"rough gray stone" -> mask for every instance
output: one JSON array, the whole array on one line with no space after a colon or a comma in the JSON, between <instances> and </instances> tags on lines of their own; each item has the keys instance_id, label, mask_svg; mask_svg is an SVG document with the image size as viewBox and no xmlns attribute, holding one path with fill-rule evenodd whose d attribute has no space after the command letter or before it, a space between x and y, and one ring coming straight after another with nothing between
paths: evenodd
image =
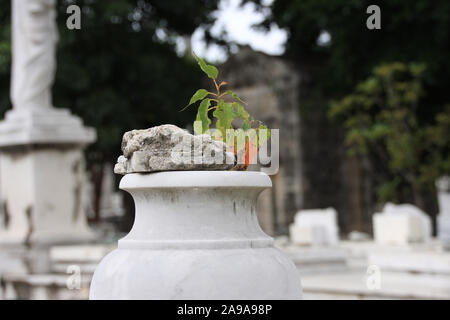
<instances>
[{"instance_id":1,"label":"rough gray stone","mask_svg":"<svg viewBox=\"0 0 450 320\"><path fill-rule=\"evenodd\" d=\"M212 140L211 136L207 135L193 135L182 129L173 125L163 125L142 130L133 130L125 133L123 137L122 146L123 156L119 157L114 169L115 173L120 174L165 171L190 170L227 170L234 167L236 160L234 154L226 151L226 145L222 142Z\"/></svg>"}]
</instances>

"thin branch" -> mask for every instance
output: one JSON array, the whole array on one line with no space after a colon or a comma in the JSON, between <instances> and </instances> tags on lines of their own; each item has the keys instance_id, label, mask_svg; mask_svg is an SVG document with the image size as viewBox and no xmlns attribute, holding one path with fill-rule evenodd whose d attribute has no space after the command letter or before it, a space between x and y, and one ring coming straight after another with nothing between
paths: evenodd
<instances>
[{"instance_id":1,"label":"thin branch","mask_svg":"<svg viewBox=\"0 0 450 320\"><path fill-rule=\"evenodd\" d=\"M220 95L220 90L218 85L215 79L213 79L213 81L217 91L217 95Z\"/></svg>"}]
</instances>

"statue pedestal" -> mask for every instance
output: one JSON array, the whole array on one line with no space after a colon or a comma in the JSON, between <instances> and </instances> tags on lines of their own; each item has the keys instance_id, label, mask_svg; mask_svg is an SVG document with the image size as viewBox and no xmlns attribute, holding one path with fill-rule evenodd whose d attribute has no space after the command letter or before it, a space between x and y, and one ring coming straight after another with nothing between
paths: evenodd
<instances>
[{"instance_id":1,"label":"statue pedestal","mask_svg":"<svg viewBox=\"0 0 450 320\"><path fill-rule=\"evenodd\" d=\"M51 108L39 109L13 109L6 114L5 120L0 122L0 199L3 210L3 218L0 224L0 243L37 245L84 242L95 239L92 231L88 229L82 203L84 176L84 164L83 149L86 144L95 140L95 130L83 127L81 119L70 114L68 110Z\"/></svg>"},{"instance_id":2,"label":"statue pedestal","mask_svg":"<svg viewBox=\"0 0 450 320\"><path fill-rule=\"evenodd\" d=\"M0 122L0 148L11 146L39 144L64 144L85 145L94 141L96 137L94 129L84 127L80 118L70 114L69 110L65 109L58 109L53 108L25 109L13 109L7 112L4 120Z\"/></svg>"}]
</instances>

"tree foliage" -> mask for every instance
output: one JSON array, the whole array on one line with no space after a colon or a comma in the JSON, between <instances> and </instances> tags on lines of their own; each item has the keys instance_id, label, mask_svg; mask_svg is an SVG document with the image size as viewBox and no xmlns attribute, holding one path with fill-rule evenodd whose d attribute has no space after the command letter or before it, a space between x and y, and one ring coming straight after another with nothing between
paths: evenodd
<instances>
[{"instance_id":1,"label":"tree foliage","mask_svg":"<svg viewBox=\"0 0 450 320\"><path fill-rule=\"evenodd\" d=\"M380 200L395 197L397 188L406 184L409 188L417 188L426 184L429 186L438 173L449 173L447 151L442 144L448 143L443 136L437 136L444 133L450 101L448 93L450 82L450 64L448 60L450 49L450 2L445 0L428 1L424 0L411 1L405 0L374 1L364 0L274 0L270 7L272 13L258 26L267 30L273 22L288 32L285 56L295 61L306 75L310 92L304 92L300 103L314 99L318 95L330 101L342 99L332 112L341 115L342 122L334 122L345 129L347 142L359 147L360 151L379 145L384 146L387 158L376 158L388 177L378 181ZM369 30L366 26L366 21L369 16L366 12L367 6L377 4L381 10L381 30ZM264 0L244 0L255 3L262 9ZM318 40L326 33L331 40L325 43ZM303 105L301 109L306 118L310 107ZM406 121L412 127L408 130L400 124ZM322 131L334 130L331 122ZM329 105L325 104L322 113L324 119ZM394 77L393 83L387 82L387 77ZM425 65L425 69L418 72L419 65ZM389 96L387 90L394 92L395 97ZM398 80L405 75L411 80Z\"/></svg>"},{"instance_id":2,"label":"tree foliage","mask_svg":"<svg viewBox=\"0 0 450 320\"><path fill-rule=\"evenodd\" d=\"M316 75L320 80L319 85L328 90L342 94L346 94L360 81L367 77L375 66L381 63L394 61L409 62L419 61L427 64L427 80L435 91L445 92L450 76L450 65L447 61L450 50L450 2L445 0L428 1L424 0L411 1L405 0L374 1L366 0L275 0L271 6L271 15L259 26L267 28L274 22L289 33L286 45L286 56L301 62L313 58L321 58L320 72ZM368 30L365 22L369 16L366 12L367 6L377 4L381 10L381 30ZM325 44L317 40L324 31L330 35L330 41ZM257 3L261 7L262 0L245 0Z\"/></svg>"},{"instance_id":3,"label":"tree foliage","mask_svg":"<svg viewBox=\"0 0 450 320\"><path fill-rule=\"evenodd\" d=\"M424 205L421 197L422 191L432 188L436 179L450 171L450 104L446 106L443 111L436 114L433 122L426 125L420 125L418 111L422 103L425 94L423 86L425 70L425 66L421 64L390 63L381 65L375 68L371 76L359 84L351 94L332 104L330 115L335 118L342 120L346 133L345 142L351 153L371 154L370 160L377 162L374 166L381 165L386 166L383 171L390 174L378 187L378 196L381 201L397 201L401 199L401 193L407 187L414 196L414 202Z\"/></svg>"}]
</instances>

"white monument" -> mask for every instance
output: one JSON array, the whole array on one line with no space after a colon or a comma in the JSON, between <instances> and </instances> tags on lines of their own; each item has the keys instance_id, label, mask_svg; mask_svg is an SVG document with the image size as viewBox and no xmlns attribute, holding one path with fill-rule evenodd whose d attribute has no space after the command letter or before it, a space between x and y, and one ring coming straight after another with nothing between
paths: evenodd
<instances>
[{"instance_id":1,"label":"white monument","mask_svg":"<svg viewBox=\"0 0 450 320\"><path fill-rule=\"evenodd\" d=\"M333 208L323 209L301 210L295 216L293 225L292 223L289 229L291 240L294 244L303 245L335 245L339 242L337 218L337 211Z\"/></svg>"},{"instance_id":2,"label":"white monument","mask_svg":"<svg viewBox=\"0 0 450 320\"><path fill-rule=\"evenodd\" d=\"M84 170L83 147L96 139L94 129L84 127L80 118L70 114L69 110L53 108L51 94L56 67L56 45L58 38L56 22L55 0L13 0L12 5L12 42L13 48L11 90L13 109L7 112L4 120L0 122L0 176L1 202L7 222L0 226L0 243L28 244L67 243L85 241L94 238L87 226L82 204L82 185Z\"/></svg>"},{"instance_id":3,"label":"white monument","mask_svg":"<svg viewBox=\"0 0 450 320\"><path fill-rule=\"evenodd\" d=\"M410 243L415 243L428 242L431 237L431 220L429 216L421 210L415 206L410 204L406 204L396 205L388 202L383 209L383 212L374 214L373 219L374 237L376 243L384 245L406 245Z\"/></svg>"},{"instance_id":4,"label":"white monument","mask_svg":"<svg viewBox=\"0 0 450 320\"><path fill-rule=\"evenodd\" d=\"M439 179L436 183L439 207L439 214L437 219L438 233L439 238L446 242L446 243L450 243L450 177L446 176Z\"/></svg>"}]
</instances>

